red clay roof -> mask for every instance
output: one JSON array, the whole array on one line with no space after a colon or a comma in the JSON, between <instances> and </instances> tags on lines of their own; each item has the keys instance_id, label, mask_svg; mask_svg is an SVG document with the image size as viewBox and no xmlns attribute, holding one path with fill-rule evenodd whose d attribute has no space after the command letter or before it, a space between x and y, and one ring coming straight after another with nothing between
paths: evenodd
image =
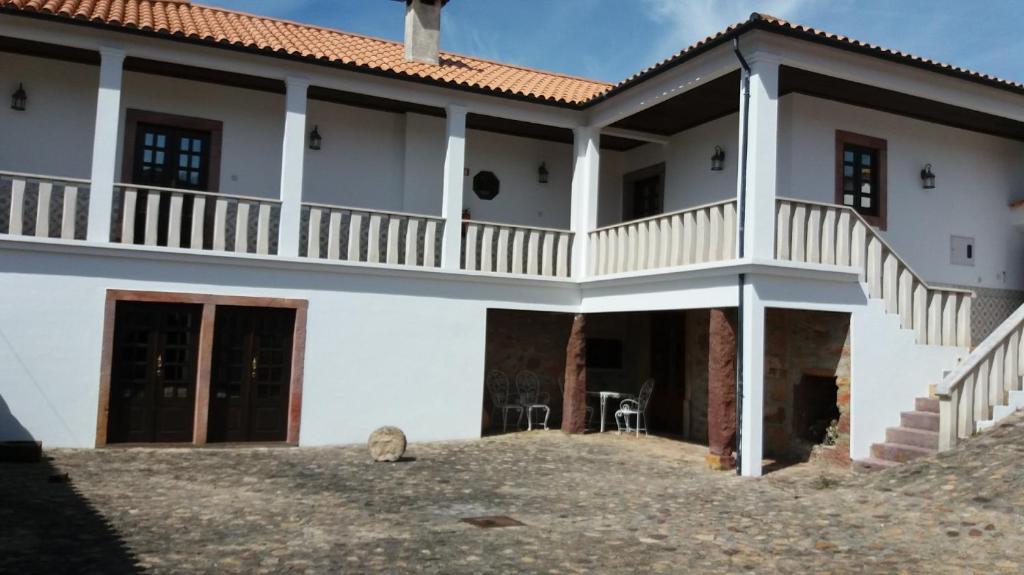
<instances>
[{"instance_id":1,"label":"red clay roof","mask_svg":"<svg viewBox=\"0 0 1024 575\"><path fill-rule=\"evenodd\" d=\"M405 61L402 43L192 3L186 0L0 0L0 7L92 23L190 39L213 44L224 44L265 52L294 56L460 87L563 104L578 105L609 89L611 84L449 53L442 53L439 65Z\"/></svg>"},{"instance_id":2,"label":"red clay roof","mask_svg":"<svg viewBox=\"0 0 1024 575\"><path fill-rule=\"evenodd\" d=\"M449 53L442 53L440 65L406 62L402 43L192 3L188 0L0 0L0 9L184 39L328 63L354 69L506 96L577 107L588 105L622 91L751 29L756 28L839 47L1024 94L1023 84L796 24L772 16L755 13L746 21L735 24L628 78L617 85Z\"/></svg>"}]
</instances>

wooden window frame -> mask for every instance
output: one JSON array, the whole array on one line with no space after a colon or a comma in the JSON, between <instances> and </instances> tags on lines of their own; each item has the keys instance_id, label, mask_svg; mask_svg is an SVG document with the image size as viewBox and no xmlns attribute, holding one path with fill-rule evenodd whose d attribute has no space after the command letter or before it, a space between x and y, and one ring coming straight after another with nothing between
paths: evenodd
<instances>
[{"instance_id":1,"label":"wooden window frame","mask_svg":"<svg viewBox=\"0 0 1024 575\"><path fill-rule=\"evenodd\" d=\"M844 145L849 144L877 150L878 201L879 207L877 216L864 215L857 211L869 224L883 231L887 229L888 204L887 197L887 141L883 139L841 130L835 130L835 192L834 203L843 207L843 157Z\"/></svg>"},{"instance_id":2,"label":"wooden window frame","mask_svg":"<svg viewBox=\"0 0 1024 575\"><path fill-rule=\"evenodd\" d=\"M134 109L127 109L126 114L126 121L123 145L123 154L121 183L132 183L135 158L135 143L138 124L151 124L169 126L189 130L209 132L210 136L209 149L209 161L207 189L201 191L214 192L219 191L223 136L223 125L221 121Z\"/></svg>"},{"instance_id":3,"label":"wooden window frame","mask_svg":"<svg viewBox=\"0 0 1024 575\"><path fill-rule=\"evenodd\" d=\"M95 446L100 447L107 446L116 305L121 301L192 304L202 305L198 347L195 398L195 412L192 445L205 445L207 441L211 374L216 310L217 306L234 306L295 309L295 319L292 343L292 354L286 437L284 444L297 445L299 440L308 300L168 292L117 290L111 289L106 292L103 333L102 338L99 400ZM156 446L172 446L181 444L152 444Z\"/></svg>"},{"instance_id":4,"label":"wooden window frame","mask_svg":"<svg viewBox=\"0 0 1024 575\"><path fill-rule=\"evenodd\" d=\"M632 196L634 184L638 181L653 177L660 177L661 213L665 213L666 173L666 162L661 162L624 174L622 178L622 185L620 219L623 222L631 221L637 219L644 219L641 217L637 217L632 212Z\"/></svg>"}]
</instances>

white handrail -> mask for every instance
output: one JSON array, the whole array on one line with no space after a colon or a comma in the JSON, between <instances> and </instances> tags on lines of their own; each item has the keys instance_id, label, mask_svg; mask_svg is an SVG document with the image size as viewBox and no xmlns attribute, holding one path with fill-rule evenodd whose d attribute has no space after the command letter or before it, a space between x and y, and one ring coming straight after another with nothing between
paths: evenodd
<instances>
[{"instance_id":1,"label":"white handrail","mask_svg":"<svg viewBox=\"0 0 1024 575\"><path fill-rule=\"evenodd\" d=\"M622 226L644 223L659 219L687 213L699 211L714 207L723 206L736 203L736 199L728 199L704 204L696 206L637 219L625 221L596 228L588 233L592 233L608 230Z\"/></svg>"},{"instance_id":2,"label":"white handrail","mask_svg":"<svg viewBox=\"0 0 1024 575\"><path fill-rule=\"evenodd\" d=\"M386 210L332 204L302 201L302 206L305 207L365 213L373 213L394 216L427 219L431 219L439 221L444 220L441 216L417 213Z\"/></svg>"},{"instance_id":3,"label":"white handrail","mask_svg":"<svg viewBox=\"0 0 1024 575\"><path fill-rule=\"evenodd\" d=\"M568 229L551 228L516 224L503 223L471 219L463 219L461 223L470 224L476 224L478 225L519 229L530 231L532 230L544 232L559 233L572 233L572 231Z\"/></svg>"},{"instance_id":4,"label":"white handrail","mask_svg":"<svg viewBox=\"0 0 1024 575\"><path fill-rule=\"evenodd\" d=\"M18 178L35 181L46 181L68 183L91 185L91 180L58 176L33 174L8 171L0 171L0 177Z\"/></svg>"},{"instance_id":5,"label":"white handrail","mask_svg":"<svg viewBox=\"0 0 1024 575\"><path fill-rule=\"evenodd\" d=\"M225 198L234 200L265 203L276 204L280 204L281 200L277 198L229 194L217 192L178 188L174 188L154 186L143 184L121 183L115 183L114 187L121 190L128 189L133 189L139 191L151 191L173 193L201 196L213 198Z\"/></svg>"}]
</instances>

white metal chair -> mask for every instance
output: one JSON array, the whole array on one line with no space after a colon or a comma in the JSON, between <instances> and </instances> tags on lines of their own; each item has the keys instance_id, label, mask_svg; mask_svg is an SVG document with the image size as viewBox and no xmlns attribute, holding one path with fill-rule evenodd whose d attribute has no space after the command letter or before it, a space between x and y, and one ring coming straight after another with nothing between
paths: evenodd
<instances>
[{"instance_id":1,"label":"white metal chair","mask_svg":"<svg viewBox=\"0 0 1024 575\"><path fill-rule=\"evenodd\" d=\"M628 433L633 430L630 426L630 417L636 417L636 425L635 429L638 438L641 430L648 436L648 424L646 412L653 392L654 380L652 377L644 382L636 399L624 399L620 404L620 409L616 411L615 416L618 433L622 433L623 429Z\"/></svg>"},{"instance_id":2,"label":"white metal chair","mask_svg":"<svg viewBox=\"0 0 1024 575\"><path fill-rule=\"evenodd\" d=\"M498 370L491 370L487 375L485 383L492 405L492 419L496 418L499 411L502 415L502 432L507 431L508 411L517 411L516 428L520 425L523 415L523 406L512 397L513 389L508 377L505 373Z\"/></svg>"},{"instance_id":3,"label":"white metal chair","mask_svg":"<svg viewBox=\"0 0 1024 575\"><path fill-rule=\"evenodd\" d=\"M587 404L585 408L587 427L589 430L592 426L592 422L594 413L594 406ZM565 385L564 382L564 377L558 377L557 382L561 396L564 402Z\"/></svg>"},{"instance_id":4,"label":"white metal chair","mask_svg":"<svg viewBox=\"0 0 1024 575\"><path fill-rule=\"evenodd\" d=\"M548 430L548 420L550 416L549 397L546 393L542 393L539 377L533 371L523 370L516 375L516 387L519 403L526 412L528 426L528 430L532 430L532 415L535 410L544 410L543 429Z\"/></svg>"}]
</instances>

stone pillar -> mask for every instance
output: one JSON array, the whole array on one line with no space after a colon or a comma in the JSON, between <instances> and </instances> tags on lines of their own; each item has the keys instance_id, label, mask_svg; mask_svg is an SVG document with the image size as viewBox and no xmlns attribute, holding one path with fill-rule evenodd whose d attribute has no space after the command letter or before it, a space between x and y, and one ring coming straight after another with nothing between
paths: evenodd
<instances>
[{"instance_id":1,"label":"stone pillar","mask_svg":"<svg viewBox=\"0 0 1024 575\"><path fill-rule=\"evenodd\" d=\"M561 428L563 432L573 434L583 433L586 428L586 322L584 314L576 314L574 318L566 351L566 364L564 388L562 424Z\"/></svg>"},{"instance_id":2,"label":"stone pillar","mask_svg":"<svg viewBox=\"0 0 1024 575\"><path fill-rule=\"evenodd\" d=\"M446 142L444 164L442 214L445 220L442 249L441 265L443 269L456 270L461 268L462 232L462 217L464 202L466 139L466 123L467 109L461 106L451 105L446 108Z\"/></svg>"},{"instance_id":3,"label":"stone pillar","mask_svg":"<svg viewBox=\"0 0 1024 575\"><path fill-rule=\"evenodd\" d=\"M305 150L307 145L306 120L307 97L309 82L305 78L289 77L286 81L286 110L282 151L282 161L280 191L281 207L279 225L278 254L287 257L298 257L299 253L301 218L301 209Z\"/></svg>"},{"instance_id":4,"label":"stone pillar","mask_svg":"<svg viewBox=\"0 0 1024 575\"><path fill-rule=\"evenodd\" d=\"M116 165L116 157L119 134L119 124L123 69L125 51L118 49L104 47L100 49L101 61L95 123L86 240L94 242L109 242L112 222L113 193Z\"/></svg>"},{"instance_id":5,"label":"stone pillar","mask_svg":"<svg viewBox=\"0 0 1024 575\"><path fill-rule=\"evenodd\" d=\"M571 275L575 279L580 280L589 273L588 266L590 255L588 233L597 227L598 213L600 149L600 129L591 127L582 127L574 129L574 169L573 174L570 221L574 237L572 249Z\"/></svg>"},{"instance_id":6,"label":"stone pillar","mask_svg":"<svg viewBox=\"0 0 1024 575\"><path fill-rule=\"evenodd\" d=\"M705 457L711 469L722 470L734 469L735 464L734 451L737 425L736 418L736 316L735 310L711 309L709 316L708 398L708 430L709 454Z\"/></svg>"}]
</instances>

